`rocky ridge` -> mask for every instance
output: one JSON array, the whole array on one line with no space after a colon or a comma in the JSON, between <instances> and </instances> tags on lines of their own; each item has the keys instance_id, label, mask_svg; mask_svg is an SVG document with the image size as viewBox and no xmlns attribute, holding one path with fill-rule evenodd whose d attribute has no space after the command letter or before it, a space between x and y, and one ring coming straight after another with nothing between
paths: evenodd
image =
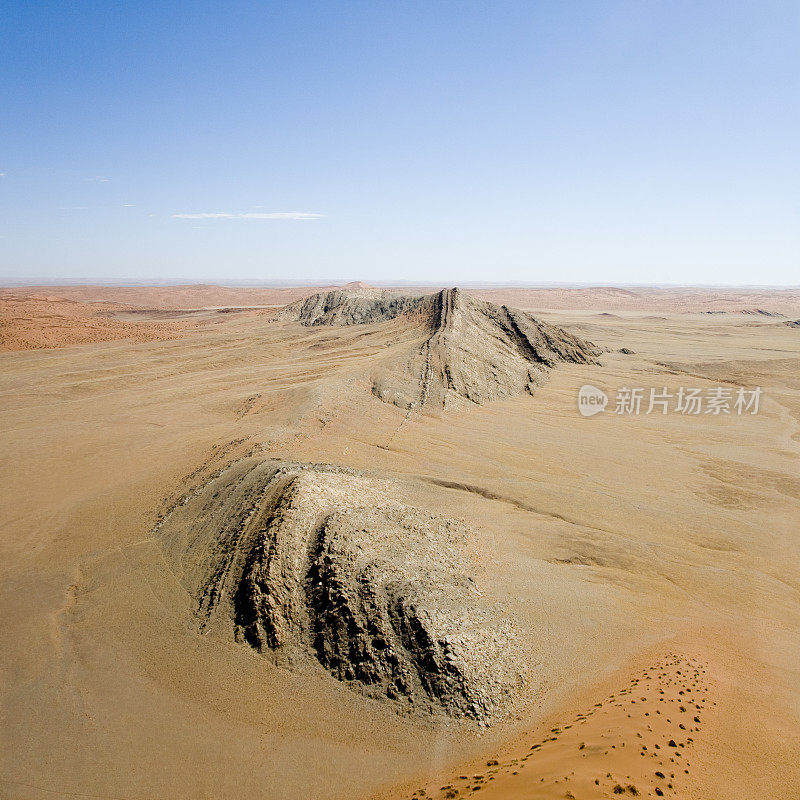
<instances>
[{"instance_id":1,"label":"rocky ridge","mask_svg":"<svg viewBox=\"0 0 800 800\"><path fill-rule=\"evenodd\" d=\"M469 573L465 547L469 532L462 523L403 503L397 485L341 467L266 461L251 458L234 464L173 512L159 531L165 550L179 566L200 630L234 638L269 656L316 660L333 676L370 697L388 698L415 712L439 713L488 725L508 709L524 684L524 669L512 621L496 606L482 599Z\"/></svg>"},{"instance_id":2,"label":"rocky ridge","mask_svg":"<svg viewBox=\"0 0 800 800\"><path fill-rule=\"evenodd\" d=\"M404 408L432 406L442 408L457 400L465 400L480 404L533 391L559 363L595 364L601 350L591 343L520 310L481 301L455 287L429 295L413 296L379 290L333 291L316 295L286 307L281 313L281 319L295 320L306 326L372 324L403 318L420 329L420 342L411 346L405 354L378 366L373 377L373 393L381 399Z\"/></svg>"}]
</instances>

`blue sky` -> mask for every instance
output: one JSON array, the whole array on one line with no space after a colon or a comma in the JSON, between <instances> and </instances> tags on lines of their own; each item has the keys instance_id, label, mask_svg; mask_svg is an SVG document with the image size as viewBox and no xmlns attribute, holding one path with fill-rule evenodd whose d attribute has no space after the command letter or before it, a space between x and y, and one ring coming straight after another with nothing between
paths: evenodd
<instances>
[{"instance_id":1,"label":"blue sky","mask_svg":"<svg viewBox=\"0 0 800 800\"><path fill-rule=\"evenodd\" d=\"M800 3L630 0L359 2L0 2L0 280L366 280L371 281L800 284Z\"/></svg>"}]
</instances>

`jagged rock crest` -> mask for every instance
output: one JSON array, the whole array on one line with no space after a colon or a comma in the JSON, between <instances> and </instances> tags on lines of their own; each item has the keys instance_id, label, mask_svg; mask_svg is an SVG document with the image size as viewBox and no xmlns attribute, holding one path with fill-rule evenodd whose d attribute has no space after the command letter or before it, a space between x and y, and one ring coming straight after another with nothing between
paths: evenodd
<instances>
[{"instance_id":1,"label":"jagged rock crest","mask_svg":"<svg viewBox=\"0 0 800 800\"><path fill-rule=\"evenodd\" d=\"M294 319L307 326L368 324L406 318L410 325L420 329L420 343L410 346L406 354L377 366L373 375L373 393L381 399L404 408L425 407L446 407L450 401L459 399L483 403L533 391L559 363L593 364L601 351L593 344L519 310L478 300L455 287L422 297L375 290L347 291L338 290L316 295L286 307L282 313L282 319Z\"/></svg>"}]
</instances>

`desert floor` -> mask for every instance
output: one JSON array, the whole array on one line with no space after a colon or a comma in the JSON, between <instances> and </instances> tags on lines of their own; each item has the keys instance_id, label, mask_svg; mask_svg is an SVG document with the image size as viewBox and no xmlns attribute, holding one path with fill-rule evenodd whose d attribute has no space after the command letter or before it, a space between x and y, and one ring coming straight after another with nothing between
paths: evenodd
<instances>
[{"instance_id":1,"label":"desert floor","mask_svg":"<svg viewBox=\"0 0 800 800\"><path fill-rule=\"evenodd\" d=\"M52 348L48 339L0 354L0 797L33 800L76 797L145 800L464 797L521 798L660 796L683 798L784 798L800 796L800 335L781 318L750 314L703 314L695 307L620 309L632 300L540 312L540 316L607 348L599 366L560 366L533 396L428 414L408 414L373 397L367 380L372 362L403 338L397 324L312 329L273 320L269 312L164 314L119 310L126 297L81 297L74 302L109 302L102 319L150 326L142 336ZM322 671L280 668L243 644L203 635L191 625L187 595L160 546L157 525L167 509L206 476L244 454L339 464L397 478L417 503L465 521L476 531L475 567L479 588L502 602L524 628L532 669L528 695L512 717L482 731L465 723L398 714L392 704L364 698ZM763 387L758 415L578 415L576 397L583 383L602 388ZM761 296L735 300L742 308L769 307ZM783 298L780 310L800 318L796 298ZM61 303L40 292L38 303Z\"/></svg>"}]
</instances>

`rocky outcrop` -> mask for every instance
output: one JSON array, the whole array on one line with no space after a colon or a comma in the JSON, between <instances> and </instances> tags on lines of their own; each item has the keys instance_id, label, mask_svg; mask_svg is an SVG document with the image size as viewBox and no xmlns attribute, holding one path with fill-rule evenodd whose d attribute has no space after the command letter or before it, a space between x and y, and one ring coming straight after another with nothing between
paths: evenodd
<instances>
[{"instance_id":1,"label":"rocky outcrop","mask_svg":"<svg viewBox=\"0 0 800 800\"><path fill-rule=\"evenodd\" d=\"M372 391L380 398L406 408L421 406L446 407L455 400L461 399L480 404L533 391L559 362L594 363L600 351L592 344L519 310L480 301L457 289L449 289L426 298L429 332L421 345L410 353L407 359L375 374Z\"/></svg>"},{"instance_id":2,"label":"rocky outcrop","mask_svg":"<svg viewBox=\"0 0 800 800\"><path fill-rule=\"evenodd\" d=\"M601 351L593 344L519 310L478 300L458 289L454 288L423 296L410 296L373 290L356 292L336 291L313 296L284 310L284 319L295 319L306 325L347 325L383 322L404 317L421 332L419 343L411 345L405 355L378 366L373 377L373 393L382 400L407 408L427 406L444 407L456 399L482 403L533 391L559 363L594 364Z\"/></svg>"},{"instance_id":3,"label":"rocky outcrop","mask_svg":"<svg viewBox=\"0 0 800 800\"><path fill-rule=\"evenodd\" d=\"M382 322L416 310L422 305L424 298L406 295L401 293L365 288L339 289L313 295L303 300L293 303L278 312L278 319L295 320L308 327L323 325L336 325L341 326Z\"/></svg>"},{"instance_id":4,"label":"rocky outcrop","mask_svg":"<svg viewBox=\"0 0 800 800\"><path fill-rule=\"evenodd\" d=\"M315 659L336 678L373 697L390 698L414 710L470 718L487 725L506 710L522 687L524 672L512 622L495 606L481 598L470 576L464 550L469 531L459 522L404 504L394 483L333 466L290 464L249 459L230 468L173 513L160 531L165 548L180 565L200 629L234 637L266 654Z\"/></svg>"},{"instance_id":5,"label":"rocky outcrop","mask_svg":"<svg viewBox=\"0 0 800 800\"><path fill-rule=\"evenodd\" d=\"M744 309L726 310L709 310L701 312L702 314L711 315L738 314L750 316L773 317L779 318L785 316L778 312L757 308Z\"/></svg>"}]
</instances>

